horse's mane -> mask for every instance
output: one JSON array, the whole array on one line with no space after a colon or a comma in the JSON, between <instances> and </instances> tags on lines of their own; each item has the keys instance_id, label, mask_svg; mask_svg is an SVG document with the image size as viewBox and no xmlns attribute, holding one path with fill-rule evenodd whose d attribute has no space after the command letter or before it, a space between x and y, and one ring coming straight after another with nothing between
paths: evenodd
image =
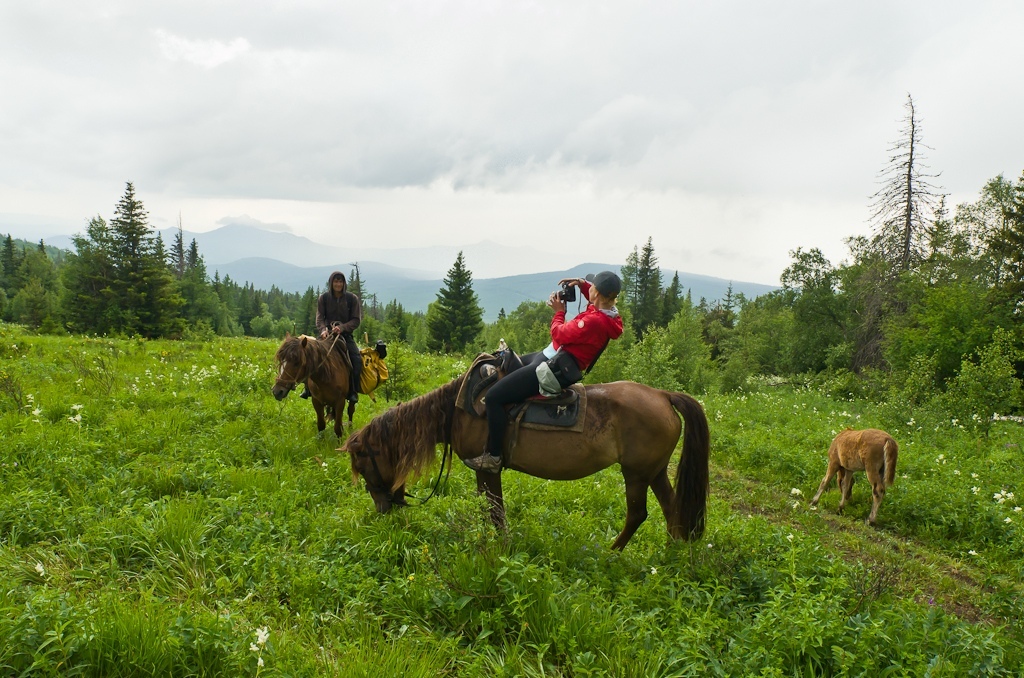
<instances>
[{"instance_id":1,"label":"horse's mane","mask_svg":"<svg viewBox=\"0 0 1024 678\"><path fill-rule=\"evenodd\" d=\"M347 351L344 357L338 352L334 350L333 343L305 335L300 335L285 338L274 356L279 364L284 361L297 365L304 370L308 369L309 377L315 377L317 381L328 382L332 381L336 373L343 367L352 368L348 363ZM303 339L307 340L303 348Z\"/></svg>"},{"instance_id":2,"label":"horse's mane","mask_svg":"<svg viewBox=\"0 0 1024 678\"><path fill-rule=\"evenodd\" d=\"M419 474L436 458L436 444L441 443L450 444L452 423L454 418L456 397L464 376L460 376L447 384L404 403L400 403L374 418L361 429L350 436L349 441L367 452L377 452L395 468L395 478L392 490L402 485L410 474Z\"/></svg>"}]
</instances>

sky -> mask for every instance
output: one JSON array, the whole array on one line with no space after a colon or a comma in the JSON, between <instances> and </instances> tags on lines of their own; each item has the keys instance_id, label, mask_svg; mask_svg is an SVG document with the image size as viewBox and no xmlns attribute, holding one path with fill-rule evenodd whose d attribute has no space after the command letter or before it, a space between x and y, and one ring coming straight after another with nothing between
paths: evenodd
<instances>
[{"instance_id":1,"label":"sky","mask_svg":"<svg viewBox=\"0 0 1024 678\"><path fill-rule=\"evenodd\" d=\"M649 238L663 268L775 285L795 248L819 248L836 265L847 256L846 238L870 233L870 204L913 96L928 167L951 206L976 199L984 183L1000 174L1015 181L1024 169L1024 135L1021 131L1024 3L1013 1L870 0L855 2L733 0L718 2L492 1L347 2L338 0L236 1L43 0L0 3L0 231L31 240L82 232L91 216L109 216L131 180L155 227L204 232L237 220L335 245L414 247L489 242L535 248L539 255L515 263L524 274L549 269L550 263L619 262ZM469 261L475 277L490 277L492 263Z\"/></svg>"}]
</instances>

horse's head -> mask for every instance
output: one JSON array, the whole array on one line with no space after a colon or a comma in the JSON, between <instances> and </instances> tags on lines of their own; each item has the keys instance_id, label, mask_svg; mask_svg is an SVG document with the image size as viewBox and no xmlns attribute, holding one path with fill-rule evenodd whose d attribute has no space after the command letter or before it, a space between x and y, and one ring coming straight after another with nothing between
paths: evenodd
<instances>
[{"instance_id":1,"label":"horse's head","mask_svg":"<svg viewBox=\"0 0 1024 678\"><path fill-rule=\"evenodd\" d=\"M379 513L387 513L397 503L405 503L403 498L395 495L395 468L381 451L368 444L365 428L351 433L339 451L347 451L350 455L353 484L358 484L360 476L364 479L365 485Z\"/></svg>"},{"instance_id":2,"label":"horse's head","mask_svg":"<svg viewBox=\"0 0 1024 678\"><path fill-rule=\"evenodd\" d=\"M308 375L307 365L306 348L308 340L307 336L295 337L287 335L275 355L278 366L278 374L271 391L275 398L279 401L284 399L299 383L304 382Z\"/></svg>"}]
</instances>

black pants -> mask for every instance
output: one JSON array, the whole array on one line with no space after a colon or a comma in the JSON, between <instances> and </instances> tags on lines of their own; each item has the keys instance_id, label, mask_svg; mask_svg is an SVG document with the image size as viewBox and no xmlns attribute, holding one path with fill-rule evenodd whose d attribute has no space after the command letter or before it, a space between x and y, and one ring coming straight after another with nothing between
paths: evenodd
<instances>
[{"instance_id":1,"label":"black pants","mask_svg":"<svg viewBox=\"0 0 1024 678\"><path fill-rule=\"evenodd\" d=\"M485 399L488 424L488 438L486 451L495 456L501 456L505 431L507 423L506 405L521 402L539 393L539 384L536 374L536 367L546 359L542 351L522 356L523 367L508 374L497 382L487 393Z\"/></svg>"},{"instance_id":2,"label":"black pants","mask_svg":"<svg viewBox=\"0 0 1024 678\"><path fill-rule=\"evenodd\" d=\"M362 360L360 352L355 340L350 334L342 334L345 344L345 348L351 361L352 369L350 383L350 388L358 393L362 368ZM343 351L339 341L335 345L336 350Z\"/></svg>"}]
</instances>

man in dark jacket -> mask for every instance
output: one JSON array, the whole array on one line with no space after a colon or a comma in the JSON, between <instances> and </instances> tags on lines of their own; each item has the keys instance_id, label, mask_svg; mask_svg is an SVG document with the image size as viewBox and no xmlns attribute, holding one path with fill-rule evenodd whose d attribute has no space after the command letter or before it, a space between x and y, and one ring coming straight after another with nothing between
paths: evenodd
<instances>
[{"instance_id":1,"label":"man in dark jacket","mask_svg":"<svg viewBox=\"0 0 1024 678\"><path fill-rule=\"evenodd\" d=\"M362 360L353 333L361 321L361 303L358 296L346 290L347 284L345 276L339 271L334 271L329 277L326 290L317 300L316 327L322 340L332 334L341 335L334 346L338 351L343 350L341 345L342 341L351 361L350 388L348 399L352 402L357 402Z\"/></svg>"}]
</instances>

